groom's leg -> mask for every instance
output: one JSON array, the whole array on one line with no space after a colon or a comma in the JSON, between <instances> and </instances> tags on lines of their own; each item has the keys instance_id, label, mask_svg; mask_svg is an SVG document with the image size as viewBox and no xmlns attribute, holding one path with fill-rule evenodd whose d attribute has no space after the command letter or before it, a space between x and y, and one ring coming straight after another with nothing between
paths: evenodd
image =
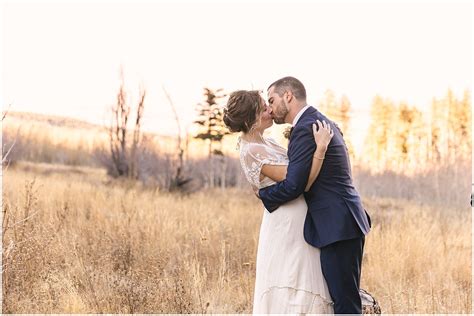
<instances>
[{"instance_id":1,"label":"groom's leg","mask_svg":"<svg viewBox=\"0 0 474 316\"><path fill-rule=\"evenodd\" d=\"M359 293L361 267L365 236L359 238L341 241L329 245L325 247L321 248L321 261L322 271L328 285L329 291L334 302L334 312L337 314L361 314L362 310L361 301Z\"/></svg>"}]
</instances>

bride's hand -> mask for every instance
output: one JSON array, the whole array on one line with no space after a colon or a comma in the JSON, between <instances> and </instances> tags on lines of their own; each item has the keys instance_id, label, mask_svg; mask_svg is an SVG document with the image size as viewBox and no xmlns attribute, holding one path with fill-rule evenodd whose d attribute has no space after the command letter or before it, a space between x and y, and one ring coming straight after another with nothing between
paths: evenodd
<instances>
[{"instance_id":1,"label":"bride's hand","mask_svg":"<svg viewBox=\"0 0 474 316\"><path fill-rule=\"evenodd\" d=\"M318 129L317 131L316 128L316 124L312 124L314 138L317 145L317 150L323 152L325 152L334 134L329 124L324 121L322 122L318 120L317 119Z\"/></svg>"}]
</instances>

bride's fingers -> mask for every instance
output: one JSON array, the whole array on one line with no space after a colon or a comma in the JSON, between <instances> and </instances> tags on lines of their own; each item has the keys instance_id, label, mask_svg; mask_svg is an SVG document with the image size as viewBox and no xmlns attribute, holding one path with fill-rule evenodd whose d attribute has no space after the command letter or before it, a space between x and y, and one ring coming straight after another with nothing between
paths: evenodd
<instances>
[{"instance_id":1,"label":"bride's fingers","mask_svg":"<svg viewBox=\"0 0 474 316\"><path fill-rule=\"evenodd\" d=\"M323 125L321 121L317 120L317 123L320 131L323 127Z\"/></svg>"},{"instance_id":2,"label":"bride's fingers","mask_svg":"<svg viewBox=\"0 0 474 316\"><path fill-rule=\"evenodd\" d=\"M328 134L330 132L331 128L329 124L330 123L328 123L325 121L323 121L323 124L324 128Z\"/></svg>"},{"instance_id":3,"label":"bride's fingers","mask_svg":"<svg viewBox=\"0 0 474 316\"><path fill-rule=\"evenodd\" d=\"M315 124L314 122L312 125L313 133L316 137L316 135L321 133L323 129L331 138L334 134L334 133L331 127L331 125L324 120L323 121L317 120ZM316 126L317 123L317 128Z\"/></svg>"},{"instance_id":4,"label":"bride's fingers","mask_svg":"<svg viewBox=\"0 0 474 316\"><path fill-rule=\"evenodd\" d=\"M327 125L328 131L330 134L333 133L333 130L330 124Z\"/></svg>"}]
</instances>

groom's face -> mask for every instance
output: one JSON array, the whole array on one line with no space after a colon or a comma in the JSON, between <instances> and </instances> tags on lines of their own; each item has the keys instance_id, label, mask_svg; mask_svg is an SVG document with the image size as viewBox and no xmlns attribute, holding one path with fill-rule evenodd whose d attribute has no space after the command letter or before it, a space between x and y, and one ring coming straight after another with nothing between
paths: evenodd
<instances>
[{"instance_id":1,"label":"groom's face","mask_svg":"<svg viewBox=\"0 0 474 316\"><path fill-rule=\"evenodd\" d=\"M274 87L271 87L268 91L268 103L271 108L272 112L271 113L273 119L275 123L279 124L283 124L285 123L285 119L289 112L289 110L287 102L285 102L284 93L281 97L275 92Z\"/></svg>"}]
</instances>

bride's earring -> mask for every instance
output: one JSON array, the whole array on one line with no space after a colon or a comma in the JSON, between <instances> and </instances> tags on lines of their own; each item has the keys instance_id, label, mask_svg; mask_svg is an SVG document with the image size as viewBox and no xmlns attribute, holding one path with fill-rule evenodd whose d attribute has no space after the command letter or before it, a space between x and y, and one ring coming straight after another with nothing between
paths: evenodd
<instances>
[{"instance_id":1,"label":"bride's earring","mask_svg":"<svg viewBox=\"0 0 474 316\"><path fill-rule=\"evenodd\" d=\"M250 128L248 132L250 134L252 134L253 133L255 128L255 124L253 124Z\"/></svg>"}]
</instances>

